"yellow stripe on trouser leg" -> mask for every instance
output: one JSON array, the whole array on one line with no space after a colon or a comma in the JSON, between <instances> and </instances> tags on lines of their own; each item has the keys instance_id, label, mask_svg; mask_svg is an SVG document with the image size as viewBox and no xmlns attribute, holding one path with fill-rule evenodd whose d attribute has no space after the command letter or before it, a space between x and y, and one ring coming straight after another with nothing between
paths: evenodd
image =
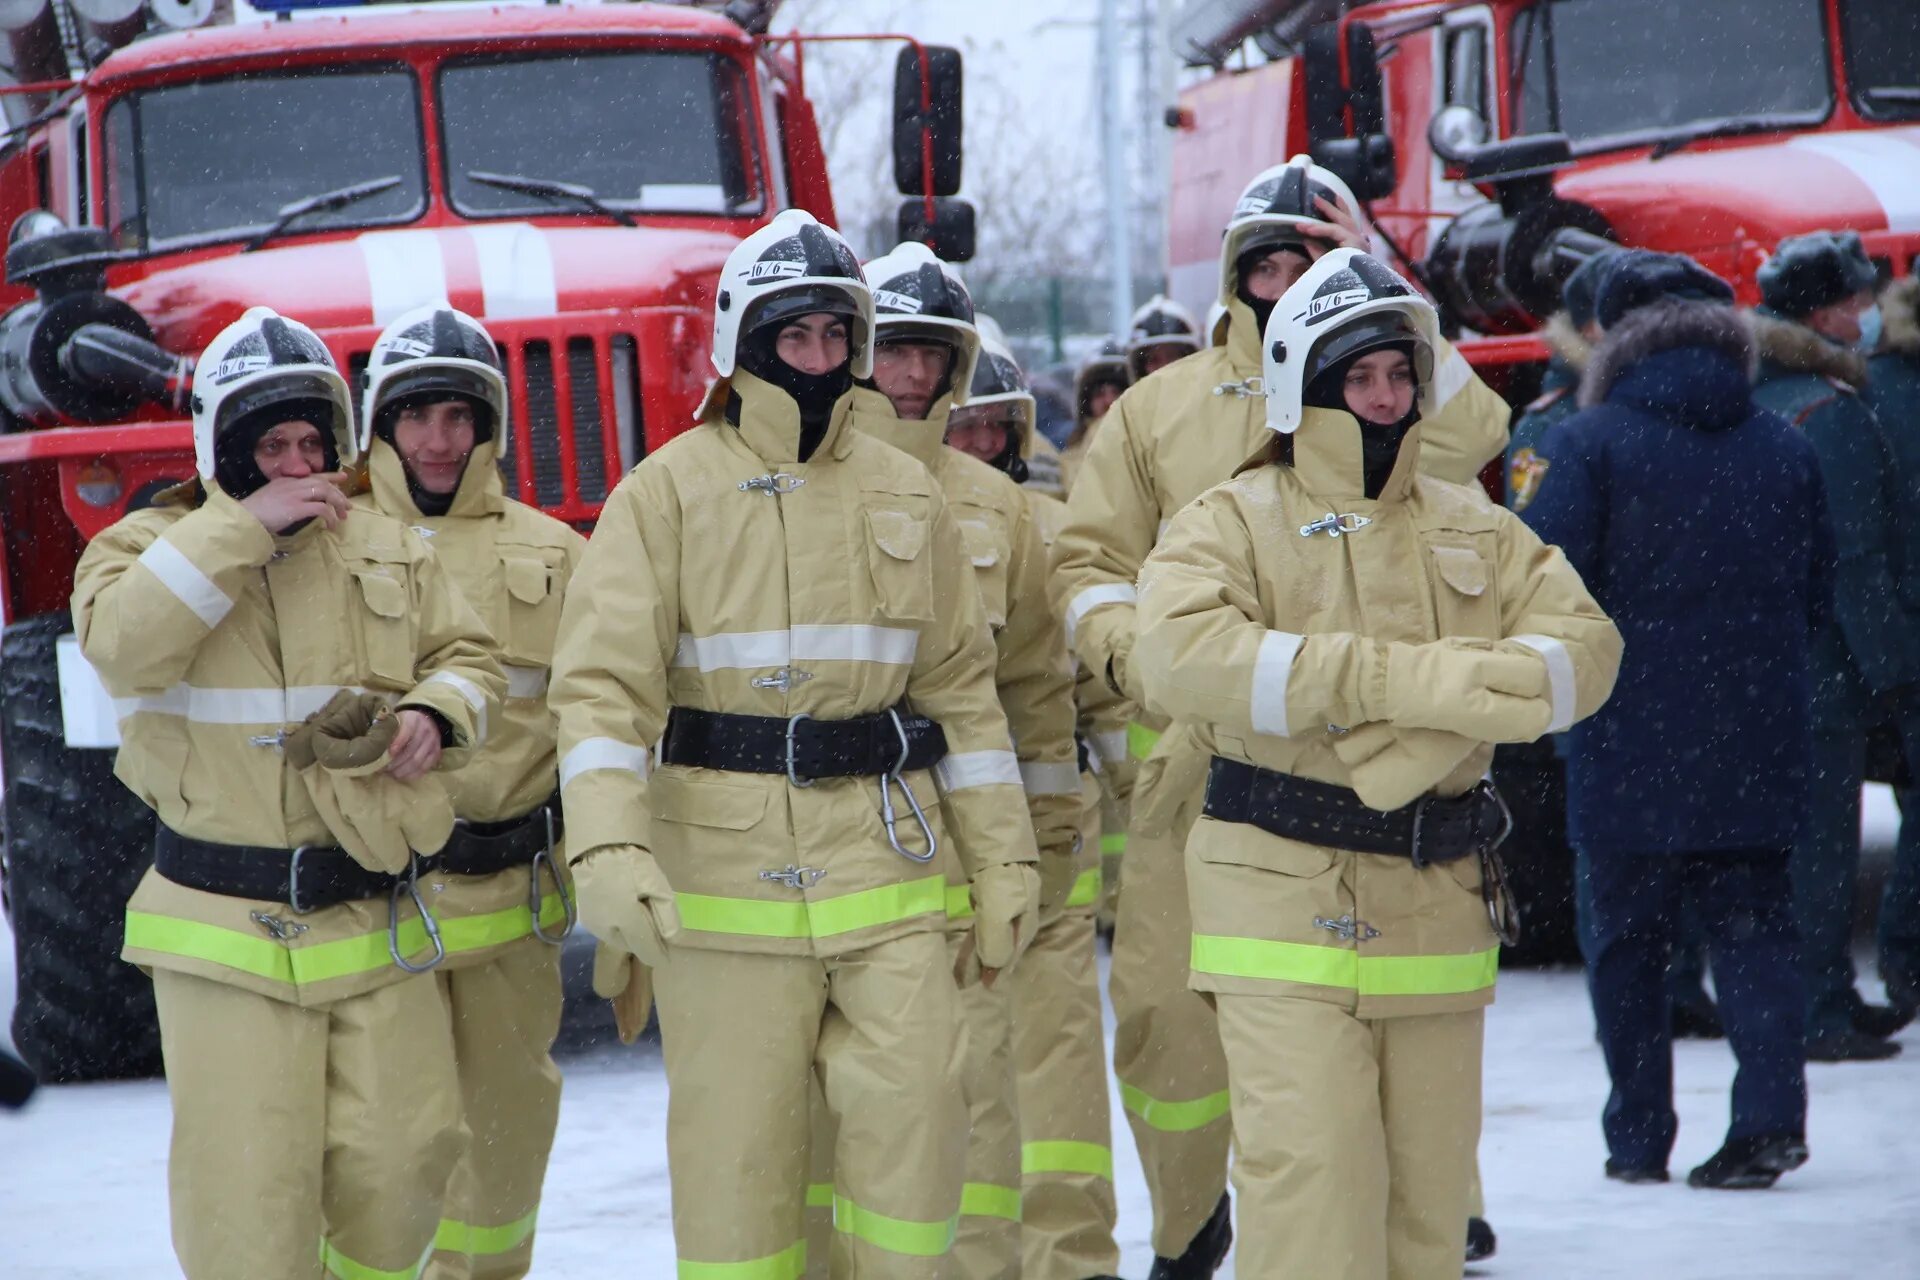
<instances>
[{"instance_id":1,"label":"yellow stripe on trouser leg","mask_svg":"<svg viewBox=\"0 0 1920 1280\"><path fill-rule=\"evenodd\" d=\"M1449 1276L1457 1274L1464 1246L1473 1153L1479 1130L1482 1011L1358 1020L1337 1004L1311 999L1222 993L1217 995L1221 1033L1234 1080L1236 1266L1244 1274L1262 1276L1312 1275L1344 1280L1383 1276Z\"/></svg>"},{"instance_id":2,"label":"yellow stripe on trouser leg","mask_svg":"<svg viewBox=\"0 0 1920 1280\"><path fill-rule=\"evenodd\" d=\"M561 1077L549 1053L560 1023L562 999L558 948L530 938L478 965L436 973L451 1012L463 1108L471 1142L450 1183L427 1280L520 1280L531 1268L538 1203L559 1113Z\"/></svg>"},{"instance_id":3,"label":"yellow stripe on trouser leg","mask_svg":"<svg viewBox=\"0 0 1920 1280\"><path fill-rule=\"evenodd\" d=\"M422 1275L426 1261L424 1256L412 1265L394 1270L369 1266L352 1259L326 1240L321 1240L319 1255L324 1274L337 1280L417 1280Z\"/></svg>"},{"instance_id":4,"label":"yellow stripe on trouser leg","mask_svg":"<svg viewBox=\"0 0 1920 1280\"><path fill-rule=\"evenodd\" d=\"M1064 914L1043 927L1011 975L1022 1148L1022 1273L1024 1280L1078 1280L1119 1271L1119 1252L1114 1237L1117 1218L1113 1178L1104 1039L1091 914L1082 911Z\"/></svg>"},{"instance_id":5,"label":"yellow stripe on trouser leg","mask_svg":"<svg viewBox=\"0 0 1920 1280\"><path fill-rule=\"evenodd\" d=\"M805 1268L807 1250L804 1242L798 1242L786 1250L760 1259L730 1263L677 1262L676 1280L800 1280Z\"/></svg>"},{"instance_id":6,"label":"yellow stripe on trouser leg","mask_svg":"<svg viewBox=\"0 0 1920 1280\"><path fill-rule=\"evenodd\" d=\"M1115 1013L1114 1066L1154 1207L1153 1244L1157 1255L1178 1257L1212 1214L1226 1188L1231 1126L1227 1123L1226 1068L1211 1007L1187 986L1191 931L1183 848L1199 796L1196 790L1170 833L1131 832L1119 903L1109 987ZM1133 812L1141 814L1145 797L1136 791Z\"/></svg>"},{"instance_id":7,"label":"yellow stripe on trouser leg","mask_svg":"<svg viewBox=\"0 0 1920 1280\"><path fill-rule=\"evenodd\" d=\"M1020 1280L1020 1134L1012 1038L1010 985L974 983L959 991L959 1007L965 1023L961 1069L962 1092L969 1112L964 1185L952 1273L960 1280ZM968 934L953 934L950 946L955 952Z\"/></svg>"}]
</instances>

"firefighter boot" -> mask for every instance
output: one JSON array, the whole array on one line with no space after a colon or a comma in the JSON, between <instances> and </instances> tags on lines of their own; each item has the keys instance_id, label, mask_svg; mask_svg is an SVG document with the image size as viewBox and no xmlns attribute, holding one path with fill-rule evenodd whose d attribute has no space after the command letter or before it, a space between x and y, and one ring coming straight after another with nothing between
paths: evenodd
<instances>
[{"instance_id":1,"label":"firefighter boot","mask_svg":"<svg viewBox=\"0 0 1920 1280\"><path fill-rule=\"evenodd\" d=\"M1156 1257L1148 1280L1205 1280L1215 1274L1224 1262L1233 1239L1230 1196L1223 1193L1212 1214L1179 1258Z\"/></svg>"}]
</instances>

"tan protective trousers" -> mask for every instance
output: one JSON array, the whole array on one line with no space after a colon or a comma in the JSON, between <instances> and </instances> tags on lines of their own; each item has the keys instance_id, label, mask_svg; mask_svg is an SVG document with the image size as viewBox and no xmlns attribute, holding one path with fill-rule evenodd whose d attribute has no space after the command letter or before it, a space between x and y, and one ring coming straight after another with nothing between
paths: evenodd
<instances>
[{"instance_id":1,"label":"tan protective trousers","mask_svg":"<svg viewBox=\"0 0 1920 1280\"><path fill-rule=\"evenodd\" d=\"M437 979L450 1011L464 1121L470 1137L466 1153L452 1175L427 1280L520 1280L531 1267L536 1214L559 1113L561 1076L549 1053L559 1030L562 1006L559 948L529 936L483 964L438 973Z\"/></svg>"},{"instance_id":2,"label":"tan protective trousers","mask_svg":"<svg viewBox=\"0 0 1920 1280\"><path fill-rule=\"evenodd\" d=\"M961 1088L966 1107L965 1170L951 1272L957 1280L1021 1280L1021 1135L1017 1107L1018 1090L1013 1052L1010 979L990 989L978 982L956 991ZM833 1185L839 1126L820 1088L812 1090L812 1130L814 1138L806 1215L810 1280L829 1275L821 1260L822 1244L833 1238L837 1208ZM968 932L948 933L949 959L957 964ZM1031 949L1022 958L1014 974L1026 966Z\"/></svg>"},{"instance_id":3,"label":"tan protective trousers","mask_svg":"<svg viewBox=\"0 0 1920 1280\"><path fill-rule=\"evenodd\" d=\"M1152 1201L1154 1250L1159 1256L1179 1257L1213 1212L1226 1188L1230 1132L1227 1072L1212 1008L1187 986L1192 930L1183 851L1201 799L1198 791L1182 805L1171 830L1146 835L1137 828L1142 796L1135 792L1135 829L1129 833L1125 875L1114 938L1109 991L1116 1017L1114 1067Z\"/></svg>"},{"instance_id":4,"label":"tan protective trousers","mask_svg":"<svg viewBox=\"0 0 1920 1280\"><path fill-rule=\"evenodd\" d=\"M699 1264L735 1264L740 1275L799 1276L806 1268L803 1216L809 1173L810 1081L815 1075L835 1124L832 1239L828 1272L837 1280L943 1280L950 1275L965 1158L966 1114L961 1094L957 997L944 936L926 931L826 960L675 947L653 978L669 1084L668 1141L675 1240L681 1275L708 1274Z\"/></svg>"},{"instance_id":5,"label":"tan protective trousers","mask_svg":"<svg viewBox=\"0 0 1920 1280\"><path fill-rule=\"evenodd\" d=\"M1099 926L1110 934L1116 923L1124 857L1128 841L1126 809L1110 796L1103 787L1100 792L1099 806L1098 847L1101 855L1102 885L1096 919Z\"/></svg>"},{"instance_id":6,"label":"tan protective trousers","mask_svg":"<svg viewBox=\"0 0 1920 1280\"><path fill-rule=\"evenodd\" d=\"M1459 1280L1475 1152L1480 1126L1484 1010L1363 1020L1330 1003L1298 998L1217 994L1220 1033L1232 1077L1236 1238L1235 1275L1247 1280Z\"/></svg>"},{"instance_id":7,"label":"tan protective trousers","mask_svg":"<svg viewBox=\"0 0 1920 1280\"><path fill-rule=\"evenodd\" d=\"M1025 1280L1082 1280L1119 1269L1119 1251L1113 1235L1117 1223L1102 1015L1094 948L1095 911L1090 907L1069 910L1043 927L1012 973L1014 1055L1017 1066L1022 1182L1022 1275Z\"/></svg>"},{"instance_id":8,"label":"tan protective trousers","mask_svg":"<svg viewBox=\"0 0 1920 1280\"><path fill-rule=\"evenodd\" d=\"M168 1174L174 1248L188 1280L357 1280L370 1275L415 1276L432 1244L445 1190L463 1146L453 1042L446 1009L432 977L411 978L313 1010L194 976L157 969L153 975L173 1122Z\"/></svg>"}]
</instances>

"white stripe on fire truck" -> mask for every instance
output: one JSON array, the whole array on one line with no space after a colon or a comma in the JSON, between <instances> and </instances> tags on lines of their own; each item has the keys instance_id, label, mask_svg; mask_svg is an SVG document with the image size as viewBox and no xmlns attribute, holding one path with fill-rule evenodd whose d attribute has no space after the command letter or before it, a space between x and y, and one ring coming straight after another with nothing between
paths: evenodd
<instances>
[{"instance_id":1,"label":"white stripe on fire truck","mask_svg":"<svg viewBox=\"0 0 1920 1280\"><path fill-rule=\"evenodd\" d=\"M448 296L446 269L438 233L430 230L368 232L356 238L367 271L369 296L375 325L382 326L413 309L445 301Z\"/></svg>"},{"instance_id":2,"label":"white stripe on fire truck","mask_svg":"<svg viewBox=\"0 0 1920 1280\"><path fill-rule=\"evenodd\" d=\"M1904 131L1868 132L1845 131L1809 134L1792 139L1789 146L1819 154L1843 166L1869 190L1881 206L1890 232L1904 233L1920 232L1920 150Z\"/></svg>"},{"instance_id":3,"label":"white stripe on fire truck","mask_svg":"<svg viewBox=\"0 0 1920 1280\"><path fill-rule=\"evenodd\" d=\"M557 287L550 245L544 232L528 223L507 223L467 227L477 252L480 270L484 318L496 320L517 317L552 317L558 310Z\"/></svg>"}]
</instances>

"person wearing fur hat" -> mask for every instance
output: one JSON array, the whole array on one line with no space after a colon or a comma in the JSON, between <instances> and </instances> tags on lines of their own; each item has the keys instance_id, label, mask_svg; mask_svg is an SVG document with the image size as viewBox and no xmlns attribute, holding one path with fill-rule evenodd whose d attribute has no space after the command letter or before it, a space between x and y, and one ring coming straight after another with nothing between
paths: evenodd
<instances>
[{"instance_id":1,"label":"person wearing fur hat","mask_svg":"<svg viewBox=\"0 0 1920 1280\"><path fill-rule=\"evenodd\" d=\"M1753 337L1729 286L1684 257L1633 250L1612 262L1599 283L1596 312L1606 333L1582 378L1579 413L1550 430L1538 448L1550 474L1522 516L1545 542L1561 547L1625 637L1625 656L1612 700L1569 734L1568 825L1585 894L1582 942L1599 1035L1613 1087L1603 1115L1608 1177L1627 1183L1664 1182L1677 1127L1664 970L1683 904L1690 902L1705 933L1729 1040L1739 1065L1725 1145L1687 1179L1698 1188L1763 1188L1805 1161L1804 992L1796 963L1791 857L1808 805L1815 641L1830 620L1834 554L1818 457L1803 434L1752 401Z\"/></svg>"},{"instance_id":2,"label":"person wearing fur hat","mask_svg":"<svg viewBox=\"0 0 1920 1280\"><path fill-rule=\"evenodd\" d=\"M1882 426L1894 459L1895 493L1903 510L1920 509L1920 277L1909 276L1891 284L1881 295L1879 308L1885 322L1881 351L1870 359L1866 399ZM1878 967L1892 1006L1908 1017L1920 1006L1920 800L1910 783L1894 791L1904 816L1893 868L1883 891L1877 930ZM1903 564L1920 568L1920 522L1902 521ZM1910 614L1920 610L1920 575L1902 581L1903 599ZM1909 813L1917 816L1911 824L1904 820Z\"/></svg>"},{"instance_id":3,"label":"person wearing fur hat","mask_svg":"<svg viewBox=\"0 0 1920 1280\"><path fill-rule=\"evenodd\" d=\"M1905 563L1900 528L1914 517L1901 509L1887 436L1861 393L1868 380L1866 353L1877 343L1876 273L1856 233L1820 232L1784 240L1757 275L1764 304L1752 316L1760 360L1753 398L1801 428L1819 459L1839 547L1834 618L1816 642L1815 765L1807 824L1796 852L1793 871L1802 968L1808 995L1808 1058L1819 1061L1882 1059L1900 1052L1888 1037L1907 1020L1895 1009L1866 1003L1856 990L1851 948L1859 851L1859 803L1869 729L1892 718L1911 758L1920 744L1920 639L1900 598L1899 581L1920 566Z\"/></svg>"},{"instance_id":4,"label":"person wearing fur hat","mask_svg":"<svg viewBox=\"0 0 1920 1280\"><path fill-rule=\"evenodd\" d=\"M1519 512L1536 492L1540 473L1535 467L1535 447L1549 428L1577 411L1577 388L1594 344L1600 340L1600 327L1594 316L1595 289L1601 272L1617 251L1605 250L1586 259L1568 275L1562 286L1562 309L1550 317L1541 334L1551 352L1540 395L1528 404L1512 429L1507 455L1507 506Z\"/></svg>"}]
</instances>

